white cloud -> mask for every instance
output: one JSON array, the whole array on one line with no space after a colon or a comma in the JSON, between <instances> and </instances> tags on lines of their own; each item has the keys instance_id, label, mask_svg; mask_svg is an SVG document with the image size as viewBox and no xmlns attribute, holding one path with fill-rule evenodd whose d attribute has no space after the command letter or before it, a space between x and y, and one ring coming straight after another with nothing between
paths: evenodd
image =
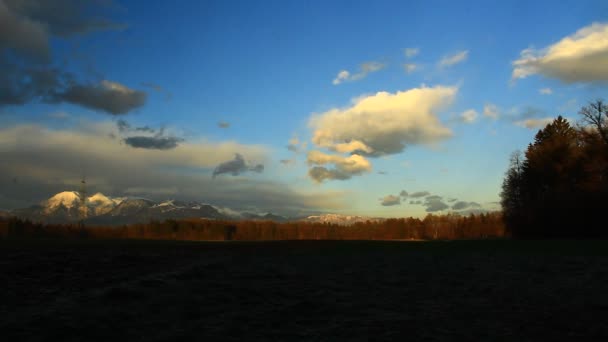
<instances>
[{"instance_id":1,"label":"white cloud","mask_svg":"<svg viewBox=\"0 0 608 342\"><path fill-rule=\"evenodd\" d=\"M372 171L371 163L364 157L357 154L353 154L347 157L327 154L319 151L313 150L308 153L307 159L308 165L313 166L309 171L309 175L315 182L322 182L329 179L340 180L350 179L354 175L358 175ZM327 165L332 163L334 167L330 169L320 165Z\"/></svg>"},{"instance_id":2,"label":"white cloud","mask_svg":"<svg viewBox=\"0 0 608 342\"><path fill-rule=\"evenodd\" d=\"M553 121L553 117L549 117L545 118L541 118L535 119L537 118L528 119L517 121L514 123L518 126L530 129L537 129L544 128L545 126Z\"/></svg>"},{"instance_id":3,"label":"white cloud","mask_svg":"<svg viewBox=\"0 0 608 342\"><path fill-rule=\"evenodd\" d=\"M462 122L467 123L474 123L478 116L477 110L476 112L474 109L470 109L465 111L461 114L461 118Z\"/></svg>"},{"instance_id":4,"label":"white cloud","mask_svg":"<svg viewBox=\"0 0 608 342\"><path fill-rule=\"evenodd\" d=\"M580 29L575 33L562 39L556 43L541 49L530 48L522 50L519 58L512 63L513 67L512 80L523 78L535 74L539 74L550 78L554 78L566 83L602 81L608 81L608 23L594 23Z\"/></svg>"},{"instance_id":5,"label":"white cloud","mask_svg":"<svg viewBox=\"0 0 608 342\"><path fill-rule=\"evenodd\" d=\"M495 105L490 103L485 105L484 106L483 114L486 118L487 117L494 119L499 119L497 118L501 115L500 114L498 107Z\"/></svg>"},{"instance_id":6,"label":"white cloud","mask_svg":"<svg viewBox=\"0 0 608 342\"><path fill-rule=\"evenodd\" d=\"M464 50L459 52L458 52L451 55L445 56L440 60L439 65L441 67L450 67L465 61L468 57L469 50Z\"/></svg>"},{"instance_id":7,"label":"white cloud","mask_svg":"<svg viewBox=\"0 0 608 342\"><path fill-rule=\"evenodd\" d=\"M541 88L540 90L539 88L539 93L543 95L551 95L553 92L551 88Z\"/></svg>"},{"instance_id":8,"label":"white cloud","mask_svg":"<svg viewBox=\"0 0 608 342\"><path fill-rule=\"evenodd\" d=\"M459 89L455 87L436 86L432 88L426 87L412 89L395 93L381 92L356 99L350 107L339 109L332 109L324 113L313 115L309 123L310 127L314 130L312 141L316 146L339 152L376 156L399 153L409 144L430 144L452 136L451 130L443 125L437 116L437 112L442 110L449 106Z\"/></svg>"},{"instance_id":9,"label":"white cloud","mask_svg":"<svg viewBox=\"0 0 608 342\"><path fill-rule=\"evenodd\" d=\"M406 48L404 49L404 53L406 57L407 58L411 58L419 54L420 50L419 48Z\"/></svg>"},{"instance_id":10,"label":"white cloud","mask_svg":"<svg viewBox=\"0 0 608 342\"><path fill-rule=\"evenodd\" d=\"M418 67L416 64L412 63L407 63L403 64L404 69L407 74L411 74L412 73L418 69Z\"/></svg>"},{"instance_id":11,"label":"white cloud","mask_svg":"<svg viewBox=\"0 0 608 342\"><path fill-rule=\"evenodd\" d=\"M382 69L387 65L379 62L372 61L370 62L366 62L360 65L360 72L353 74L347 70L343 70L338 73L336 77L332 82L332 84L337 85L347 81L355 81L360 80L364 78L369 74L378 71Z\"/></svg>"}]
</instances>

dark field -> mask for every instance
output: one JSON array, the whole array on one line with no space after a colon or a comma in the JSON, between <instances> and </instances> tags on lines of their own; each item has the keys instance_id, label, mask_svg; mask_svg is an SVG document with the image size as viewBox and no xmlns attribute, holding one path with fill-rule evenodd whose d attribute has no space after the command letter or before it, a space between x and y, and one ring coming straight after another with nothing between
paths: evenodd
<instances>
[{"instance_id":1,"label":"dark field","mask_svg":"<svg viewBox=\"0 0 608 342\"><path fill-rule=\"evenodd\" d=\"M106 341L117 338L135 341L206 340L247 341L255 340L350 341L383 340L560 341L608 341L608 241L548 241L340 242L324 241L196 243L151 241L28 241L2 240L0 244L0 329L3 341Z\"/></svg>"}]
</instances>

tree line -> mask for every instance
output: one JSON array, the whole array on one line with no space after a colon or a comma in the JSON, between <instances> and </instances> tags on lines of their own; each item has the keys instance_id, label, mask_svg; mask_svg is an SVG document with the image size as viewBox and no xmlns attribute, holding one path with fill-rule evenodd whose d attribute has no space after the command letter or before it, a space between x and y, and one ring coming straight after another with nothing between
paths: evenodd
<instances>
[{"instance_id":1,"label":"tree line","mask_svg":"<svg viewBox=\"0 0 608 342\"><path fill-rule=\"evenodd\" d=\"M326 223L296 222L281 223L270 221L230 221L199 219L152 221L145 224L137 224L118 226L80 226L76 224L43 224L17 218L12 218L4 222L0 222L0 237L11 238L80 238L103 239L151 239L174 240L230 240L245 241L268 240L414 240L502 238L506 235L501 213L495 212L465 216L455 214L441 215L428 214L424 219L412 218L399 218L362 222L349 226Z\"/></svg>"},{"instance_id":2,"label":"tree line","mask_svg":"<svg viewBox=\"0 0 608 342\"><path fill-rule=\"evenodd\" d=\"M524 153L518 152L513 153L502 185L501 202L507 232L517 238L587 238L608 237L608 229L604 226L606 219L604 210L608 202L608 106L601 100L596 100L579 110L580 121L572 125L560 115L536 133L533 143L529 144Z\"/></svg>"}]
</instances>

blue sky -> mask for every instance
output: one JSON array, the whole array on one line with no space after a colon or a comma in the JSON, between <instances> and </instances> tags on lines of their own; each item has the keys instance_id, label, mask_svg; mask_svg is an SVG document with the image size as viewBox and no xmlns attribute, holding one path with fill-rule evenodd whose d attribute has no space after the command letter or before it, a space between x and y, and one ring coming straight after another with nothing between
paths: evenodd
<instances>
[{"instance_id":1,"label":"blue sky","mask_svg":"<svg viewBox=\"0 0 608 342\"><path fill-rule=\"evenodd\" d=\"M9 208L35 202L76 184L85 172L93 189L111 195L194 199L232 208L292 214L321 211L378 216L424 216L428 212L448 213L458 201L469 210L496 210L500 187L511 151L524 149L545 121L561 114L576 121L578 109L594 98L606 97L608 52L608 5L605 1L513 2L490 4L483 2L425 1L416 2L390 1L196 1L164 2L116 1L113 5L84 5L71 1L57 1L81 20L72 26L53 20L49 13L16 6L14 1L0 0L0 15L11 20L6 32L0 34L1 67L18 76L1 78L0 90L12 96L0 97L0 155L5 161L2 173L9 175L0 191L0 207ZM30 70L59 70L57 90L18 87L18 80L31 79ZM399 197L400 192L427 192L442 198Z\"/></svg>"}]
</instances>

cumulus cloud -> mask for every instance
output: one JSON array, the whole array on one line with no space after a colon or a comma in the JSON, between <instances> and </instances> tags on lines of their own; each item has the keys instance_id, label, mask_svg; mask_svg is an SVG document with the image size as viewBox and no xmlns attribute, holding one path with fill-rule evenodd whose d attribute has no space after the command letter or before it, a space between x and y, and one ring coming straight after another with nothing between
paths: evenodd
<instances>
[{"instance_id":1,"label":"cumulus cloud","mask_svg":"<svg viewBox=\"0 0 608 342\"><path fill-rule=\"evenodd\" d=\"M499 109L496 105L489 103L485 105L484 104L483 115L486 117L493 119L498 119L500 115L500 113Z\"/></svg>"},{"instance_id":2,"label":"cumulus cloud","mask_svg":"<svg viewBox=\"0 0 608 342\"><path fill-rule=\"evenodd\" d=\"M340 71L332 82L334 85L338 85L344 82L356 81L365 78L368 74L379 71L379 70L383 69L386 65L382 63L378 62L370 61L372 62L366 62L360 65L360 69L359 72L353 74L347 70Z\"/></svg>"},{"instance_id":3,"label":"cumulus cloud","mask_svg":"<svg viewBox=\"0 0 608 342\"><path fill-rule=\"evenodd\" d=\"M543 95L551 95L553 92L551 88L541 88L540 90L539 88L539 93Z\"/></svg>"},{"instance_id":4,"label":"cumulus cloud","mask_svg":"<svg viewBox=\"0 0 608 342\"><path fill-rule=\"evenodd\" d=\"M414 198L419 198L428 196L431 194L427 191L421 191L419 192L415 192L410 194L409 197Z\"/></svg>"},{"instance_id":5,"label":"cumulus cloud","mask_svg":"<svg viewBox=\"0 0 608 342\"><path fill-rule=\"evenodd\" d=\"M124 196L126 189L137 191L139 195L158 200L166 199L166 195L154 193L153 189L169 189L178 194L180 199L201 201L232 208L253 208L287 215L322 210L340 210L348 206L349 198L345 192L299 190L279 181L255 178L209 177L215 166L231 158L238 152L254 160L265 161L271 152L262 145L246 145L231 141L217 142L202 140L190 140L173 149L164 151L132 148L109 138L109 134L117 130L114 122L106 122L95 124L84 124L74 127L58 129L50 129L35 125L0 126L0 174L5 177L0 177L0 206L8 209L34 204L60 191L77 190L83 169L86 170L88 186L91 192L99 191L110 196ZM15 177L19 178L19 182L12 182Z\"/></svg>"},{"instance_id":6,"label":"cumulus cloud","mask_svg":"<svg viewBox=\"0 0 608 342\"><path fill-rule=\"evenodd\" d=\"M438 65L443 68L452 66L460 63L465 61L468 57L469 50L464 50L455 53L451 55L444 56L439 62Z\"/></svg>"},{"instance_id":7,"label":"cumulus cloud","mask_svg":"<svg viewBox=\"0 0 608 342\"><path fill-rule=\"evenodd\" d=\"M540 49L528 48L521 51L520 58L513 62L512 80L522 79L535 74L539 74L546 77L557 79L565 83L604 81L608 81L608 23L593 23L551 45Z\"/></svg>"},{"instance_id":8,"label":"cumulus cloud","mask_svg":"<svg viewBox=\"0 0 608 342\"><path fill-rule=\"evenodd\" d=\"M213 173L214 179L217 175L224 174L231 174L232 176L236 176L242 173L249 171L260 173L263 172L264 168L263 164L250 165L248 162L246 162L242 155L236 152L234 159L220 163L215 169Z\"/></svg>"},{"instance_id":9,"label":"cumulus cloud","mask_svg":"<svg viewBox=\"0 0 608 342\"><path fill-rule=\"evenodd\" d=\"M308 165L313 166L309 171L309 175L315 182L322 182L326 180L344 180L349 179L354 175L359 175L365 173L370 172L372 168L368 160L362 156L355 154L346 157L338 155L330 155L319 151L313 150L308 153L307 159ZM320 165L333 165L333 168L328 168Z\"/></svg>"},{"instance_id":10,"label":"cumulus cloud","mask_svg":"<svg viewBox=\"0 0 608 342\"><path fill-rule=\"evenodd\" d=\"M548 124L552 122L554 118L550 117L545 117L547 118L534 118L517 121L513 122L518 126L530 129L538 129L543 128Z\"/></svg>"},{"instance_id":11,"label":"cumulus cloud","mask_svg":"<svg viewBox=\"0 0 608 342\"><path fill-rule=\"evenodd\" d=\"M412 73L418 69L418 65L414 63L404 63L403 66L404 69L407 74L411 74Z\"/></svg>"},{"instance_id":12,"label":"cumulus cloud","mask_svg":"<svg viewBox=\"0 0 608 342\"><path fill-rule=\"evenodd\" d=\"M438 86L433 88L423 87L394 93L382 92L356 99L352 106L342 109L335 109L313 116L308 124L314 129L312 141L317 146L338 152L347 153L355 153L368 156L377 156L402 152L407 145L432 143L451 137L452 131L443 125L438 118L436 113L449 105L457 92L458 88Z\"/></svg>"},{"instance_id":13,"label":"cumulus cloud","mask_svg":"<svg viewBox=\"0 0 608 342\"><path fill-rule=\"evenodd\" d=\"M474 109L470 109L465 111L460 115L460 117L462 122L467 123L474 123L478 116L477 110L476 112Z\"/></svg>"},{"instance_id":14,"label":"cumulus cloud","mask_svg":"<svg viewBox=\"0 0 608 342\"><path fill-rule=\"evenodd\" d=\"M406 190L402 190L399 195L404 198L408 197L408 192Z\"/></svg>"},{"instance_id":15,"label":"cumulus cloud","mask_svg":"<svg viewBox=\"0 0 608 342\"><path fill-rule=\"evenodd\" d=\"M400 205L401 203L401 198L398 196L390 195L388 195L381 199L381 205L384 206L389 206Z\"/></svg>"},{"instance_id":16,"label":"cumulus cloud","mask_svg":"<svg viewBox=\"0 0 608 342\"><path fill-rule=\"evenodd\" d=\"M405 47L404 52L406 58L411 58L419 54L420 50L419 48L406 48Z\"/></svg>"},{"instance_id":17,"label":"cumulus cloud","mask_svg":"<svg viewBox=\"0 0 608 342\"><path fill-rule=\"evenodd\" d=\"M131 89L119 83L106 80L100 82L84 81L74 73L55 66L63 63L53 63L50 41L52 37L66 37L83 34L97 30L120 29L123 25L98 17L108 8L97 2L89 2L73 0L58 0L54 1L32 0L27 1L3 0L0 4L0 105L21 105L31 102L57 103L68 102L115 115L124 114L143 105L146 100L146 92Z\"/></svg>"}]
</instances>

